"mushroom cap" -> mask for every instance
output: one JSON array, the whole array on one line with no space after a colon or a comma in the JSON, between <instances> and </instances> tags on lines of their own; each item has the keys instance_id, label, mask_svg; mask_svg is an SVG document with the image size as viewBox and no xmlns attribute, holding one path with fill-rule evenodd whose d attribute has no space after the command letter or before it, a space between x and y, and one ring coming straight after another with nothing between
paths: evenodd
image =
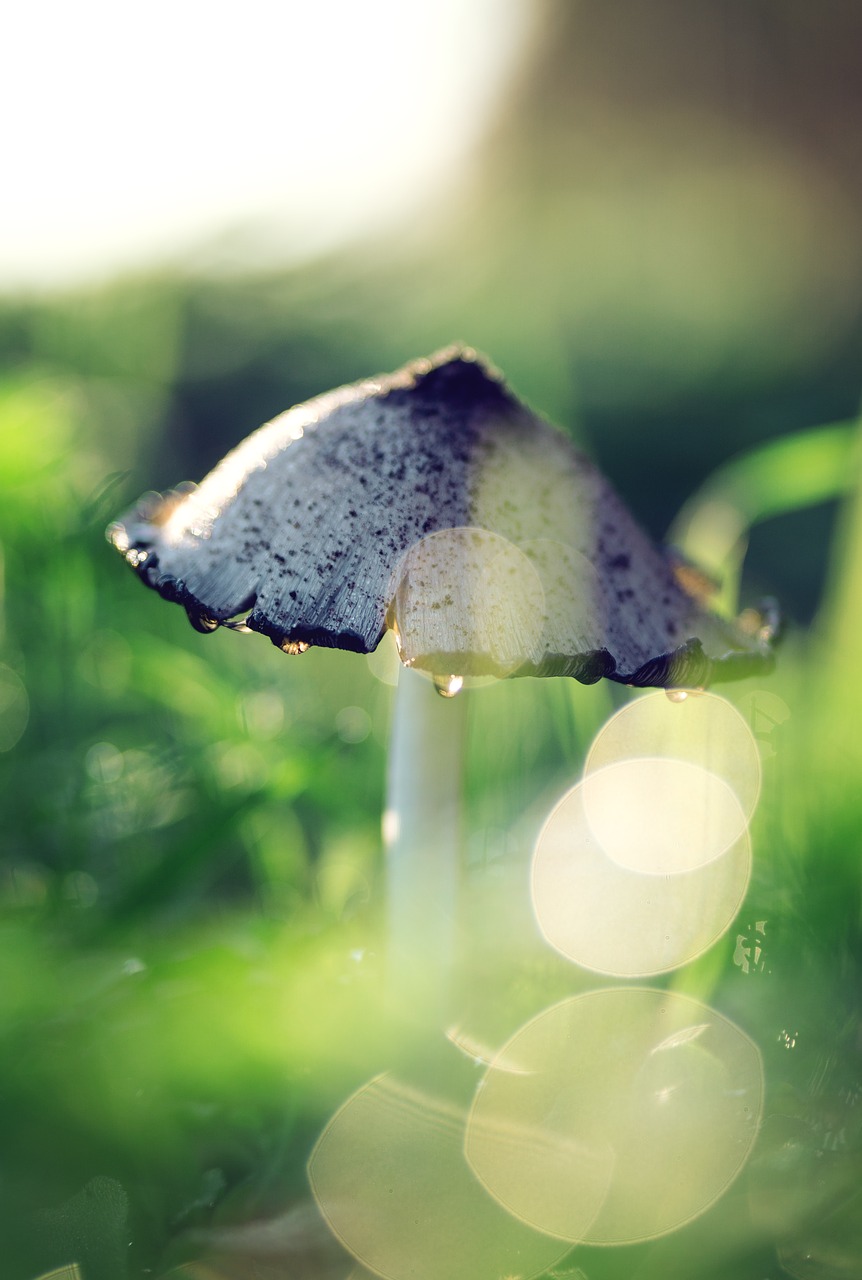
<instances>
[{"instance_id":1,"label":"mushroom cap","mask_svg":"<svg viewBox=\"0 0 862 1280\"><path fill-rule=\"evenodd\" d=\"M288 653L316 645L369 653L390 625L396 633L403 661L437 675L570 675L588 684L604 676L629 685L695 686L752 673L770 663L773 626L757 614L746 627L709 611L697 574L651 543L594 464L514 396L497 372L468 348L454 347L388 375L340 388L287 411L257 430L225 457L198 487L184 486L163 497L150 493L108 531L109 539L148 586L185 607L194 626L208 632L221 625L263 633Z\"/></svg>"}]
</instances>

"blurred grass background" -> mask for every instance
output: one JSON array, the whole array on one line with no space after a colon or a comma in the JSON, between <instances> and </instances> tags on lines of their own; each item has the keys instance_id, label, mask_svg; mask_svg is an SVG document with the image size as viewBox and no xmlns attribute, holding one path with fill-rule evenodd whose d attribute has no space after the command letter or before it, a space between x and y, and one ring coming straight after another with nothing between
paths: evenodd
<instances>
[{"instance_id":1,"label":"blurred grass background","mask_svg":"<svg viewBox=\"0 0 862 1280\"><path fill-rule=\"evenodd\" d=\"M290 661L260 638L197 634L126 571L104 542L104 526L146 489L199 478L246 432L293 402L461 339L488 353L520 394L590 450L650 532L662 538L681 509L696 552L732 576L743 558L741 601L778 595L789 625L775 675L726 692L749 717L766 755L751 892L737 923L707 957L668 980L730 1014L762 1048L767 1074L767 1119L751 1165L724 1201L697 1223L656 1244L573 1255L587 1277L857 1277L862 1271L862 1078L860 1022L862 696L857 665L862 614L862 474L856 442L862 317L862 12L850 2L524 2L523 49L466 165L410 219L303 261L261 263L243 255L255 232L203 246L194 264L171 259L72 287L7 288L0 298L0 1134L0 1278L25 1280L76 1261L86 1280L178 1274L212 1280L349 1274L351 1264L308 1218L305 1160L322 1123L355 1085L420 1050L393 1021L383 998L381 813L392 690L362 657L314 651ZM623 694L551 681L514 681L471 696L462 970L464 1022L495 1044L544 1003L593 983L539 946L527 901L526 863L537 822L577 774L592 734ZM279 1223L275 1254L218 1233L255 1222Z\"/></svg>"}]
</instances>

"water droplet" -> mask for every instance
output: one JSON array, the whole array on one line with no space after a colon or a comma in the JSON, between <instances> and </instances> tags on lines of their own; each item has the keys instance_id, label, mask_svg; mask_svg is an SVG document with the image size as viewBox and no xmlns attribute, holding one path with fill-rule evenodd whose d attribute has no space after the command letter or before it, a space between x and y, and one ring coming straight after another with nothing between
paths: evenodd
<instances>
[{"instance_id":1,"label":"water droplet","mask_svg":"<svg viewBox=\"0 0 862 1280\"><path fill-rule=\"evenodd\" d=\"M688 691L681 689L666 689L665 692L666 696L671 702L678 703L684 702L688 696Z\"/></svg>"},{"instance_id":2,"label":"water droplet","mask_svg":"<svg viewBox=\"0 0 862 1280\"><path fill-rule=\"evenodd\" d=\"M128 535L124 525L120 522L112 522L106 530L106 536L109 542L119 551L124 554L128 551L129 545Z\"/></svg>"},{"instance_id":3,"label":"water droplet","mask_svg":"<svg viewBox=\"0 0 862 1280\"><path fill-rule=\"evenodd\" d=\"M206 634L214 632L221 624L218 620L202 611L197 611L189 609L187 612L189 620L194 629L202 633Z\"/></svg>"},{"instance_id":4,"label":"water droplet","mask_svg":"<svg viewBox=\"0 0 862 1280\"><path fill-rule=\"evenodd\" d=\"M464 684L464 680L461 676L452 674L448 675L440 675L434 674L433 679L434 687L439 695L446 698L454 698L462 689Z\"/></svg>"},{"instance_id":5,"label":"water droplet","mask_svg":"<svg viewBox=\"0 0 862 1280\"><path fill-rule=\"evenodd\" d=\"M125 561L132 567L137 569L146 563L149 558L149 551L131 547L125 554Z\"/></svg>"},{"instance_id":6,"label":"water droplet","mask_svg":"<svg viewBox=\"0 0 862 1280\"><path fill-rule=\"evenodd\" d=\"M306 641L285 639L280 646L281 651L291 656L299 655L307 651L310 646Z\"/></svg>"},{"instance_id":7,"label":"water droplet","mask_svg":"<svg viewBox=\"0 0 862 1280\"><path fill-rule=\"evenodd\" d=\"M252 610L247 610L233 618L225 620L223 624L225 627L238 633L248 634L252 633L252 629L246 624Z\"/></svg>"}]
</instances>

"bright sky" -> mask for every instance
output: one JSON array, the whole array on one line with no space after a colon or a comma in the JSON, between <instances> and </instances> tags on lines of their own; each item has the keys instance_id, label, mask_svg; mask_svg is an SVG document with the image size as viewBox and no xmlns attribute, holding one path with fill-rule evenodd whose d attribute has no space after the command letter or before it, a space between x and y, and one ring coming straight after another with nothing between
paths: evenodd
<instances>
[{"instance_id":1,"label":"bright sky","mask_svg":"<svg viewBox=\"0 0 862 1280\"><path fill-rule=\"evenodd\" d=\"M517 59L528 22L529 0L253 0L221 5L210 0L76 0L32 0L12 6L2 23L4 53L0 90L0 119L4 120L0 209L0 290L71 282L165 259L224 231L262 217L277 226L284 256L299 256L326 248L420 207L453 173L478 139Z\"/></svg>"}]
</instances>

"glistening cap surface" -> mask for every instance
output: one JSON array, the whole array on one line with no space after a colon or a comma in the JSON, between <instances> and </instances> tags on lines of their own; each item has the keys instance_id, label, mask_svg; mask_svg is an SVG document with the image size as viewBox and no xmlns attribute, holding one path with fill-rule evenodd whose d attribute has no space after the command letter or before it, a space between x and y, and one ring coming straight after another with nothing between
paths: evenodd
<instances>
[{"instance_id":1,"label":"glistening cap surface","mask_svg":"<svg viewBox=\"0 0 862 1280\"><path fill-rule=\"evenodd\" d=\"M390 375L339 389L287 411L255 432L224 459L198 487L147 497L108 530L109 538L147 585L184 606L198 630L231 625L263 633L288 653L314 645L369 652L377 646L388 624L403 631L398 604L414 629L401 646L410 664L438 675L569 675L588 683L605 676L632 685L695 686L751 673L771 661L769 626L746 629L710 613L669 558L646 537L600 472L557 431L520 403L495 372L469 349L452 348ZM440 556L450 529L449 562Z\"/></svg>"}]
</instances>

